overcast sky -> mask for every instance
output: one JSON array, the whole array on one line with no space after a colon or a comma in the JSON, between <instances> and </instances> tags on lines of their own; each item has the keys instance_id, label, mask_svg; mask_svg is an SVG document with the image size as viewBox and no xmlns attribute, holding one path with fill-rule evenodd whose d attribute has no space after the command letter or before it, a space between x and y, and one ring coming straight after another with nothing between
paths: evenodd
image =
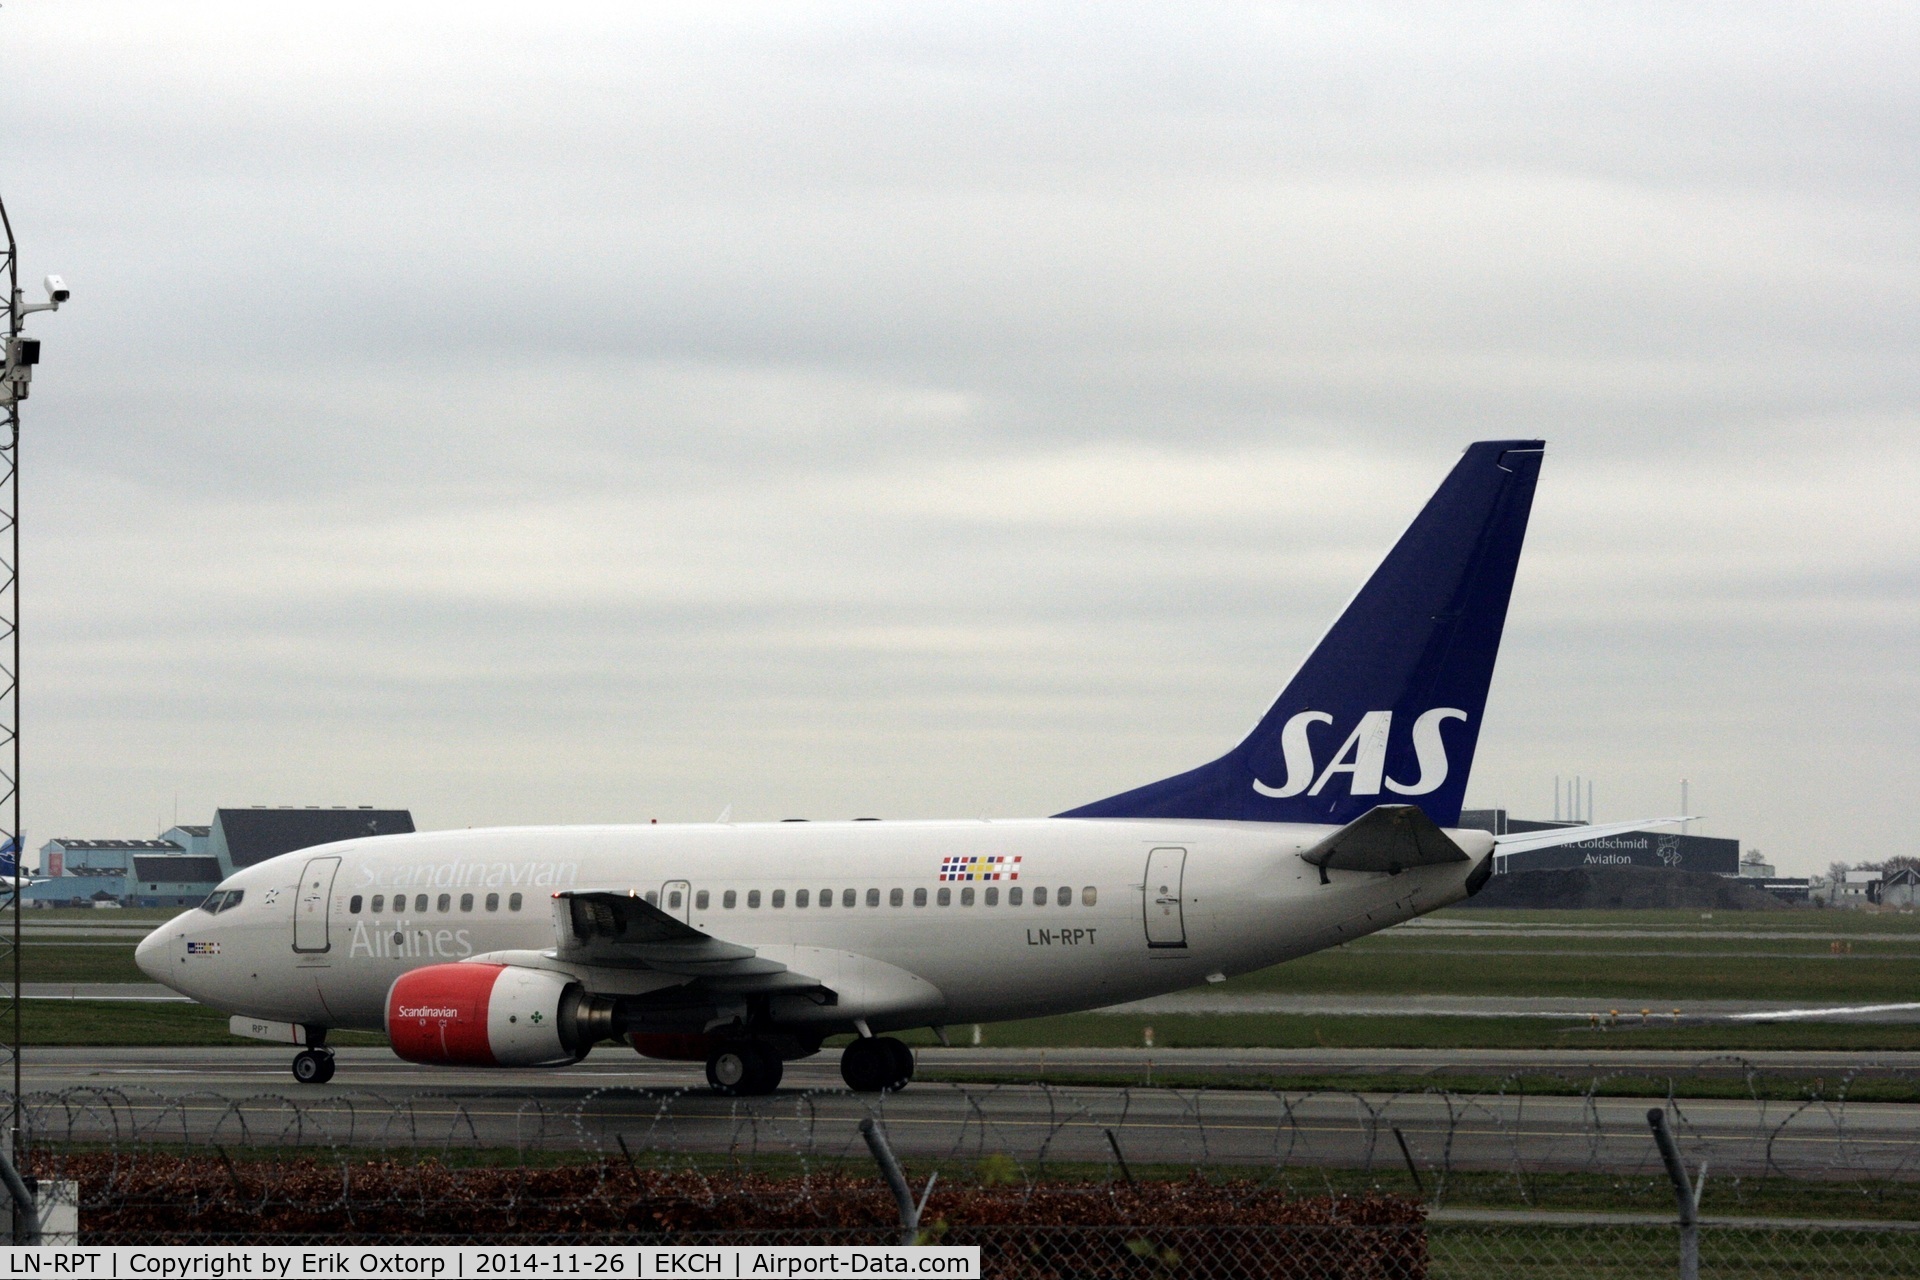
<instances>
[{"instance_id":1,"label":"overcast sky","mask_svg":"<svg viewBox=\"0 0 1920 1280\"><path fill-rule=\"evenodd\" d=\"M11 0L0 13L1 180L30 279L64 273L74 303L31 324L46 350L25 421L28 838L141 836L228 804L408 805L422 827L545 822L1046 814L1195 765L1235 742L1471 439L1540 434L1550 443L1468 801L1546 816L1556 774L1592 777L1601 820L1675 811L1684 776L1706 833L1738 836L1793 873L1917 848L1910 809L1920 772L1920 11L1909 5L323 5Z\"/></svg>"}]
</instances>

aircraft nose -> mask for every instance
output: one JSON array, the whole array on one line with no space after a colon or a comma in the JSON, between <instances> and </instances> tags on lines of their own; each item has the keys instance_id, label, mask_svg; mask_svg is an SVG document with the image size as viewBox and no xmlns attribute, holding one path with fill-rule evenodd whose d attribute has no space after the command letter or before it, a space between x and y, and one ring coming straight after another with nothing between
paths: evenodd
<instances>
[{"instance_id":1,"label":"aircraft nose","mask_svg":"<svg viewBox=\"0 0 1920 1280\"><path fill-rule=\"evenodd\" d=\"M170 923L151 933L138 944L135 953L135 962L139 969L154 981L165 983L174 976L169 971L167 963L168 935L174 926Z\"/></svg>"}]
</instances>

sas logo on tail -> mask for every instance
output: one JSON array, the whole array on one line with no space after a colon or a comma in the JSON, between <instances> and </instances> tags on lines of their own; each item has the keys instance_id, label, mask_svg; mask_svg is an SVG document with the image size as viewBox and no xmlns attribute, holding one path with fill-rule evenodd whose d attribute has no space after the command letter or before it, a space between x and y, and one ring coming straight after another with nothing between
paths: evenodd
<instances>
[{"instance_id":1,"label":"sas logo on tail","mask_svg":"<svg viewBox=\"0 0 1920 1280\"><path fill-rule=\"evenodd\" d=\"M1402 782L1385 776L1385 762L1393 715L1392 711L1367 711L1325 768L1317 767L1308 731L1316 724L1333 724L1333 717L1325 712L1302 711L1289 718L1281 731L1281 749L1286 772L1283 786L1271 787L1256 777L1252 787L1262 795L1278 798L1320 794L1337 773L1349 775L1349 795L1379 795L1383 788L1398 795L1423 795L1438 789L1446 780L1450 766L1440 727L1445 721L1469 719L1465 710L1441 706L1420 714L1412 725L1411 738L1420 773L1416 781Z\"/></svg>"}]
</instances>

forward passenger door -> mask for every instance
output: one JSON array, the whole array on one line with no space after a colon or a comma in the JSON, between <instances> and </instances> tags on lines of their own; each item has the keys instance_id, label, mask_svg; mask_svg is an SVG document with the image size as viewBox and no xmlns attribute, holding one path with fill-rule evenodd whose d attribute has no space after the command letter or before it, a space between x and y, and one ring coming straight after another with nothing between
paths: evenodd
<instances>
[{"instance_id":1,"label":"forward passenger door","mask_svg":"<svg viewBox=\"0 0 1920 1280\"><path fill-rule=\"evenodd\" d=\"M295 896L293 951L309 955L330 950L329 921L332 886L341 861L337 855L310 859L304 866Z\"/></svg>"}]
</instances>

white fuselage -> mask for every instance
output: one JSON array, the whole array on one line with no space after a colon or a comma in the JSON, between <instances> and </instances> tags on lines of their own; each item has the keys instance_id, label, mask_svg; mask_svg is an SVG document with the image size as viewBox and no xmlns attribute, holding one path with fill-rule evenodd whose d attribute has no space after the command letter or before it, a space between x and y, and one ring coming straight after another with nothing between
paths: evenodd
<instances>
[{"instance_id":1,"label":"white fuselage","mask_svg":"<svg viewBox=\"0 0 1920 1280\"><path fill-rule=\"evenodd\" d=\"M323 1027L381 1029L389 987L407 970L503 953L534 957L555 947L554 891L595 889L656 894L661 908L699 930L827 980L862 965L915 978L913 998L865 1002L852 979L833 1019L870 1018L876 1029L1019 1018L1083 1010L1184 988L1317 951L1462 899L1467 878L1492 847L1485 832L1449 832L1471 860L1386 873L1320 872L1298 857L1331 827L1219 821L1039 819L1014 821L862 822L526 828L437 832L349 841L290 853L237 872L220 889L244 891L239 904L216 914L196 908L167 923L140 946L139 963L148 973L197 1001L231 1013ZM685 977L624 975L627 991L684 984ZM951 859L1001 859L955 869Z\"/></svg>"}]
</instances>

